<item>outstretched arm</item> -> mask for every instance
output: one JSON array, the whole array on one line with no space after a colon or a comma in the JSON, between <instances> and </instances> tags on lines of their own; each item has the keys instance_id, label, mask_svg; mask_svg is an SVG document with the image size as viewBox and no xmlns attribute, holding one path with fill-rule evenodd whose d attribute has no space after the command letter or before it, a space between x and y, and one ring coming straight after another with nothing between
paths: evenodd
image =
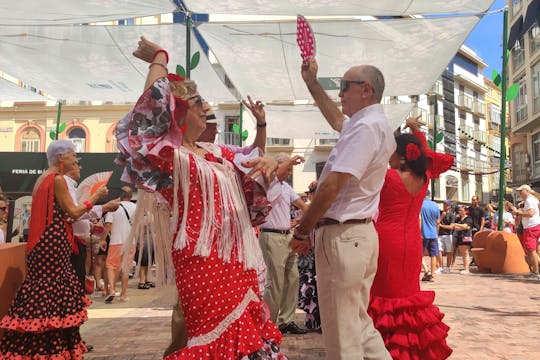
<instances>
[{"instance_id":1,"label":"outstretched arm","mask_svg":"<svg viewBox=\"0 0 540 360\"><path fill-rule=\"evenodd\" d=\"M317 80L317 76L318 66L315 59L310 59L306 64L302 64L301 73L304 80L314 100L325 118L333 129L339 132L341 131L342 126L345 116L332 100L330 98Z\"/></svg>"},{"instance_id":2,"label":"outstretched arm","mask_svg":"<svg viewBox=\"0 0 540 360\"><path fill-rule=\"evenodd\" d=\"M157 80L167 76L168 72L167 70L168 56L166 52L158 45L148 40L142 35L138 43L138 48L133 53L134 56L146 62L150 63L144 89L148 89ZM158 50L163 50L157 53Z\"/></svg>"}]
</instances>

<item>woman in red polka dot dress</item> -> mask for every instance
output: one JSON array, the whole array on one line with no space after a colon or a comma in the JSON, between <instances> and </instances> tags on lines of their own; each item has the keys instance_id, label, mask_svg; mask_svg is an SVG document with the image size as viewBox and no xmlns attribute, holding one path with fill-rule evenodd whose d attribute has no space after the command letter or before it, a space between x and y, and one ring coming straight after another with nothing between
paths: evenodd
<instances>
[{"instance_id":1,"label":"woman in red polka dot dress","mask_svg":"<svg viewBox=\"0 0 540 360\"><path fill-rule=\"evenodd\" d=\"M281 340L281 333L269 319L269 311L262 301L257 272L263 260L258 241L252 227L243 184L242 164L235 163L235 155L231 150L208 143L195 142L205 129L207 105L193 88L193 83L166 72L168 56L159 46L142 38L134 55L150 63L150 68L143 94L126 120L121 122L117 130L117 137L125 168L124 179L136 183L140 188L157 191L172 210L175 222L172 249L172 256L178 293L184 312L188 337L187 347L169 355L165 359L188 359L199 360L222 359L241 360L286 359L277 345ZM264 173L268 177L277 167L275 159L258 158L247 165L253 166L252 176ZM255 195L250 191L249 199Z\"/></svg>"},{"instance_id":2,"label":"woman in red polka dot dress","mask_svg":"<svg viewBox=\"0 0 540 360\"><path fill-rule=\"evenodd\" d=\"M76 206L73 202L62 174L79 165L72 142L67 141L52 141L47 150L47 156L50 166L37 180L33 191L29 238L27 248L27 275L8 312L0 322L0 326L5 332L0 340L0 359L82 359L82 354L87 350L80 337L79 327L87 318L86 308L89 302L71 264L70 257L77 247L73 239L71 226L68 222L68 218L77 219L91 208L96 201L107 194L107 189L103 186L84 204Z\"/></svg>"}]
</instances>

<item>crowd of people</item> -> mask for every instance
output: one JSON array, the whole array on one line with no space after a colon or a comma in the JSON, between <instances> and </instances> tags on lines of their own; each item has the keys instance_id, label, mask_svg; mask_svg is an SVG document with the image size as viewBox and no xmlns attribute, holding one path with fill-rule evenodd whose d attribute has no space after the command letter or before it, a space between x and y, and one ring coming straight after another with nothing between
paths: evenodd
<instances>
[{"instance_id":1,"label":"crowd of people","mask_svg":"<svg viewBox=\"0 0 540 360\"><path fill-rule=\"evenodd\" d=\"M416 117L405 120L409 133L394 134L380 104L385 86L384 75L373 65L358 65L346 70L340 84L341 110L317 81L318 66L314 58L302 64L301 73L307 87L330 126L340 134L319 178L310 184L305 196L297 195L287 181L294 167L305 162L301 156L265 156L266 120L263 103L249 98L243 102L258 122L254 144L243 148L215 144L216 120L194 81L167 72L168 53L142 36L133 55L150 65L141 97L117 127L118 163L124 166L122 179L138 189L139 203L131 203L133 187L124 187L119 198L96 206L109 192L104 185L79 205L75 193L81 166L70 141L53 141L46 152L50 167L35 183L28 246L27 275L0 327L6 330L0 342L0 358L15 359L53 358L80 359L89 347L80 338L79 327L87 320L85 284L91 274L106 303L127 300L128 269L135 260L140 266L137 290L147 290L159 283L175 285L177 298L171 321L171 344L164 351L164 359L228 359L249 360L286 359L279 346L285 333L321 332L328 359L415 359L438 360L448 358L452 352L445 340L450 330L434 303L435 293L419 289L423 254L431 259L422 281L433 281L436 274L450 271L458 250L463 258L463 274L469 274L469 253L475 233L489 228L490 220L475 196L469 209L445 200L442 213L428 195L429 182L450 168L455 158L429 149ZM503 219L503 231L517 231L528 255L533 275L538 277L540 222L538 202L529 186L521 186L522 208L507 201ZM307 312L303 327L294 321L297 306ZM160 267L157 278L151 282L148 269L153 264ZM6 201L0 197L0 220L6 210ZM0 222L0 243L5 233L4 222ZM447 255L445 268L441 254Z\"/></svg>"}]
</instances>

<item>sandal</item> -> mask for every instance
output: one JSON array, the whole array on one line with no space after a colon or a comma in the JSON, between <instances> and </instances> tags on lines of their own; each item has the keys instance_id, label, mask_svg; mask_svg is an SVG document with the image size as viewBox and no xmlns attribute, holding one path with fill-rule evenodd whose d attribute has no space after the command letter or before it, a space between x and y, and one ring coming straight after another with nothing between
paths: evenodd
<instances>
[{"instance_id":1,"label":"sandal","mask_svg":"<svg viewBox=\"0 0 540 360\"><path fill-rule=\"evenodd\" d=\"M151 288L155 288L156 286L154 282L146 282L145 285L149 286Z\"/></svg>"},{"instance_id":2,"label":"sandal","mask_svg":"<svg viewBox=\"0 0 540 360\"><path fill-rule=\"evenodd\" d=\"M110 303L114 300L115 294L111 294L107 295L106 300L105 298L105 303Z\"/></svg>"},{"instance_id":3,"label":"sandal","mask_svg":"<svg viewBox=\"0 0 540 360\"><path fill-rule=\"evenodd\" d=\"M150 285L147 284L149 283L138 283L138 287L136 288L141 289L150 289Z\"/></svg>"}]
</instances>

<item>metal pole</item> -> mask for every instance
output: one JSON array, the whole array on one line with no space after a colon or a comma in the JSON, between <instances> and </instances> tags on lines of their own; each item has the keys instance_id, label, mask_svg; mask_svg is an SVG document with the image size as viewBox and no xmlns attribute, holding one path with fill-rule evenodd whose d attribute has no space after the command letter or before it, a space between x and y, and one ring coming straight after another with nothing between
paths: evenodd
<instances>
[{"instance_id":1,"label":"metal pole","mask_svg":"<svg viewBox=\"0 0 540 360\"><path fill-rule=\"evenodd\" d=\"M240 106L239 123L239 127L240 131L239 138L239 146L242 146L242 142L243 124L243 107L244 107L242 102L240 102Z\"/></svg>"},{"instance_id":2,"label":"metal pole","mask_svg":"<svg viewBox=\"0 0 540 360\"><path fill-rule=\"evenodd\" d=\"M436 152L436 147L437 127L438 105L438 96L436 92L433 96L434 98L434 109L433 114L434 112L433 133L432 150ZM434 179L431 179L431 199L433 202L435 195L435 188Z\"/></svg>"},{"instance_id":3,"label":"metal pole","mask_svg":"<svg viewBox=\"0 0 540 360\"><path fill-rule=\"evenodd\" d=\"M502 64L501 87L502 97L501 102L501 126L500 137L501 135L500 147L499 192L498 219L498 229L503 230L503 215L504 197L506 193L505 168L506 158L506 114L507 104L506 100L507 90L507 78L508 74L507 67L508 27L508 7L505 6L503 14L503 43Z\"/></svg>"},{"instance_id":4,"label":"metal pole","mask_svg":"<svg viewBox=\"0 0 540 360\"><path fill-rule=\"evenodd\" d=\"M191 37L192 19L190 11L186 12L186 78L190 79L191 51Z\"/></svg>"},{"instance_id":5,"label":"metal pole","mask_svg":"<svg viewBox=\"0 0 540 360\"><path fill-rule=\"evenodd\" d=\"M58 140L60 123L61 115L62 104L59 100L58 105L57 112L56 127L55 140Z\"/></svg>"}]
</instances>

